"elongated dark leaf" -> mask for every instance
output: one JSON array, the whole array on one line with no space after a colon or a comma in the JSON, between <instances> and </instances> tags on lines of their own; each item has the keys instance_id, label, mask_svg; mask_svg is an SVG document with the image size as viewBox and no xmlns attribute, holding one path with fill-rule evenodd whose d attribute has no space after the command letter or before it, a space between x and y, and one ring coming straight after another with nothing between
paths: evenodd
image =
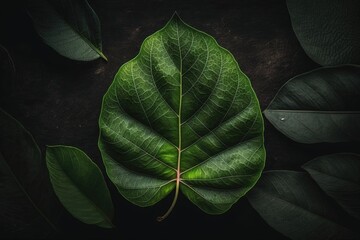
<instances>
[{"instance_id":1,"label":"elongated dark leaf","mask_svg":"<svg viewBox=\"0 0 360 240\"><path fill-rule=\"evenodd\" d=\"M275 229L285 235L293 239L356 239L357 235L339 223L338 212L335 204L332 204L327 197L310 177L307 173L280 170L278 171L272 171L264 172L258 183L250 192L247 196L251 204L267 223Z\"/></svg>"},{"instance_id":2,"label":"elongated dark leaf","mask_svg":"<svg viewBox=\"0 0 360 240\"><path fill-rule=\"evenodd\" d=\"M174 201L169 210L160 220L167 216L174 206L180 189L186 197L204 211L211 214L219 214L226 211L255 184L264 166L263 123L257 99L248 79L240 70L236 61L228 51L219 46L212 37L187 25L175 14L165 27L145 40L138 56L121 67L103 100L103 105L99 121L100 129L99 147L110 178L123 196L133 203L143 207L155 204L175 189Z\"/></svg>"},{"instance_id":3,"label":"elongated dark leaf","mask_svg":"<svg viewBox=\"0 0 360 240\"><path fill-rule=\"evenodd\" d=\"M316 158L302 166L326 193L333 198L351 215L360 219L360 155L348 153L340 153L336 154L328 155Z\"/></svg>"},{"instance_id":4,"label":"elongated dark leaf","mask_svg":"<svg viewBox=\"0 0 360 240\"><path fill-rule=\"evenodd\" d=\"M100 24L98 17L86 0L78 0L74 1L68 0L38 0L36 1L28 1L28 6L29 14L32 19L37 32L47 45L48 45L61 55L74 60L87 61L93 60L101 57L108 60L102 52L102 46Z\"/></svg>"},{"instance_id":5,"label":"elongated dark leaf","mask_svg":"<svg viewBox=\"0 0 360 240\"><path fill-rule=\"evenodd\" d=\"M308 56L321 65L330 65L347 64L351 63L360 65L360 1L356 0L300 0L287 0L287 4L290 15L293 28L298 39Z\"/></svg>"},{"instance_id":6,"label":"elongated dark leaf","mask_svg":"<svg viewBox=\"0 0 360 240\"><path fill-rule=\"evenodd\" d=\"M335 142L356 141L360 141L360 67L355 65L348 65L346 66L320 68L310 72L299 75L289 80L280 90L264 112L267 119L280 131L287 136L295 141L303 143Z\"/></svg>"},{"instance_id":7,"label":"elongated dark leaf","mask_svg":"<svg viewBox=\"0 0 360 240\"><path fill-rule=\"evenodd\" d=\"M111 220L113 218L114 212L113 206L109 191L102 174L100 170L83 151L73 147L67 146L48 146L46 153L46 159L51 181L56 194L65 207L74 217L87 224L94 224L101 227L108 228L113 227Z\"/></svg>"},{"instance_id":8,"label":"elongated dark leaf","mask_svg":"<svg viewBox=\"0 0 360 240\"><path fill-rule=\"evenodd\" d=\"M14 84L13 84L15 72L15 66L11 56L10 55L6 48L0 44L0 101L1 101L7 97L8 97L11 92L12 89Z\"/></svg>"},{"instance_id":9,"label":"elongated dark leaf","mask_svg":"<svg viewBox=\"0 0 360 240\"><path fill-rule=\"evenodd\" d=\"M49 196L43 186L42 181L44 166L41 162L41 154L39 149L33 138L28 131L24 129L22 125L9 115L0 109L0 183L0 233L1 237L45 237L50 231L55 229L55 226L45 214L41 208L47 203L43 200L49 201Z\"/></svg>"}]
</instances>

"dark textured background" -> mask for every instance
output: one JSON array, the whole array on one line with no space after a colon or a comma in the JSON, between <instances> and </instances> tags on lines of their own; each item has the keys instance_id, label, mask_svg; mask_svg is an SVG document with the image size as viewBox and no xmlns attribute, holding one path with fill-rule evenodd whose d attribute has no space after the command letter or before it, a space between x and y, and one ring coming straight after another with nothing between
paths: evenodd
<instances>
[{"instance_id":1,"label":"dark textured background","mask_svg":"<svg viewBox=\"0 0 360 240\"><path fill-rule=\"evenodd\" d=\"M33 135L43 152L46 145L60 144L77 146L82 149L104 170L97 145L98 131L98 117L103 96L119 67L137 55L143 39L165 25L175 11L189 24L212 35L221 45L233 53L244 73L249 75L263 111L281 86L294 75L319 67L307 57L293 33L285 1L266 0L208 1L168 1L162 0L134 1L109 1L93 0L89 2L100 18L103 38L103 51L110 61L108 63L101 59L91 62L75 62L60 56L42 42L34 31L30 20L21 4L14 3L1 10L1 34L0 43L8 50L15 64L16 72L11 91L2 91L1 106L22 123ZM133 205L122 198L108 180L116 210L115 222L117 230L105 230L80 223L65 212L61 215L60 224L66 233L77 236L122 239L139 239L144 235L149 239L193 239L197 237L203 239L256 239L265 237L286 238L267 225L250 205L245 196L229 212L219 216L208 216L181 196L172 214L164 221L160 223L156 222L156 217L163 214L170 205L173 194L152 208L141 208ZM355 146L346 144L322 144L306 145L293 142L277 131L265 120L265 141L267 152L266 169L300 169L301 164L319 155L343 151L360 152Z\"/></svg>"}]
</instances>

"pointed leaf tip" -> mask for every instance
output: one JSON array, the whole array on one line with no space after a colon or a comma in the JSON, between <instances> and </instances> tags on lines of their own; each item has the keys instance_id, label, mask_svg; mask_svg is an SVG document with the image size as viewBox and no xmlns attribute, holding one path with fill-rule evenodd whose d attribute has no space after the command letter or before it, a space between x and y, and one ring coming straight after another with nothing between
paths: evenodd
<instances>
[{"instance_id":1,"label":"pointed leaf tip","mask_svg":"<svg viewBox=\"0 0 360 240\"><path fill-rule=\"evenodd\" d=\"M257 99L248 79L240 70L233 56L226 50L219 46L213 38L183 22L175 12L165 27L148 37L143 43L140 53L132 60L122 66L104 97L99 122L100 131L99 146L108 175L124 198L137 205L144 207L154 205L173 191L175 192L172 204L161 220L168 215L174 207L180 191L192 202L208 214L220 214L225 212L256 183L263 169L265 158L265 149L263 145L263 122ZM203 152L205 145L208 152Z\"/></svg>"},{"instance_id":2,"label":"pointed leaf tip","mask_svg":"<svg viewBox=\"0 0 360 240\"><path fill-rule=\"evenodd\" d=\"M80 149L70 146L56 145L54 146L48 146L46 150L46 162L51 182L54 190L60 201L67 210L77 219L87 224L94 224L100 227L107 228L111 228L114 226L111 221L114 214L114 209L109 191L101 171L95 163Z\"/></svg>"},{"instance_id":3,"label":"pointed leaf tip","mask_svg":"<svg viewBox=\"0 0 360 240\"><path fill-rule=\"evenodd\" d=\"M182 20L177 12L178 11L175 11L169 21L170 22L179 22L184 23L184 21Z\"/></svg>"},{"instance_id":4,"label":"pointed leaf tip","mask_svg":"<svg viewBox=\"0 0 360 240\"><path fill-rule=\"evenodd\" d=\"M40 1L27 1L27 9L34 25L35 29L44 42L61 55L70 59L80 61L91 61L99 58L100 57L106 60L106 58L101 51L102 46L101 39L101 35L100 22L98 17L87 1L49 1L44 0ZM57 31L56 29L61 29L65 31Z\"/></svg>"}]
</instances>

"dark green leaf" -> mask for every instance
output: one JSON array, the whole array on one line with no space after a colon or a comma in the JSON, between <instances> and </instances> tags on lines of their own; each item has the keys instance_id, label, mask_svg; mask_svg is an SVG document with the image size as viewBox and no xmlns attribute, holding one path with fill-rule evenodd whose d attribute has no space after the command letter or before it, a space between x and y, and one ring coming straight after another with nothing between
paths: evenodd
<instances>
[{"instance_id":1,"label":"dark green leaf","mask_svg":"<svg viewBox=\"0 0 360 240\"><path fill-rule=\"evenodd\" d=\"M102 51L100 24L98 17L86 0L78 0L74 1L68 0L38 0L36 1L28 1L28 6L29 14L33 21L36 30L45 43L55 50L61 55L74 60L86 61L90 61L101 57L107 60Z\"/></svg>"},{"instance_id":2,"label":"dark green leaf","mask_svg":"<svg viewBox=\"0 0 360 240\"><path fill-rule=\"evenodd\" d=\"M65 146L47 146L46 159L51 181L56 194L64 206L74 217L87 224L94 224L101 227L108 228L113 227L111 220L114 214L113 206L110 194L105 182L104 178L100 170L83 151L73 147Z\"/></svg>"},{"instance_id":3,"label":"dark green leaf","mask_svg":"<svg viewBox=\"0 0 360 240\"><path fill-rule=\"evenodd\" d=\"M44 167L41 160L41 154L39 149L32 136L22 125L9 115L0 109L0 130L1 128L0 140L0 233L1 237L45 237L50 231L55 229L54 225L48 217L44 214L43 208L49 199L48 193L43 183Z\"/></svg>"},{"instance_id":4,"label":"dark green leaf","mask_svg":"<svg viewBox=\"0 0 360 240\"><path fill-rule=\"evenodd\" d=\"M316 158L304 165L303 167L326 193L333 198L351 215L360 219L360 155L348 153L339 153L337 154L327 155Z\"/></svg>"},{"instance_id":5,"label":"dark green leaf","mask_svg":"<svg viewBox=\"0 0 360 240\"><path fill-rule=\"evenodd\" d=\"M336 207L309 176L307 173L288 171L269 171L264 172L258 183L247 195L251 204L266 222L272 227L283 234L293 239L355 239L357 235L339 223L339 214Z\"/></svg>"},{"instance_id":6,"label":"dark green leaf","mask_svg":"<svg viewBox=\"0 0 360 240\"><path fill-rule=\"evenodd\" d=\"M180 189L186 197L204 211L211 214L219 214L226 211L255 184L264 166L265 150L263 144L263 122L258 101L248 79L241 71L233 56L226 50L218 45L212 37L187 25L175 14L165 27L145 40L137 57L122 66L105 96L99 121L100 129L99 147L109 176L123 196L131 202L140 206L147 206L155 204L175 189L174 201L169 210L160 220L167 216L175 204Z\"/></svg>"},{"instance_id":7,"label":"dark green leaf","mask_svg":"<svg viewBox=\"0 0 360 240\"><path fill-rule=\"evenodd\" d=\"M360 131L360 67L353 65L344 65L346 66L320 68L310 72L299 75L289 80L280 90L264 112L267 119L280 131L287 136L295 141L303 143L336 142L355 141L359 141Z\"/></svg>"},{"instance_id":8,"label":"dark green leaf","mask_svg":"<svg viewBox=\"0 0 360 240\"><path fill-rule=\"evenodd\" d=\"M15 66L11 57L9 53L5 47L0 44L0 101L4 99L9 96L13 87L13 83L15 71Z\"/></svg>"},{"instance_id":9,"label":"dark green leaf","mask_svg":"<svg viewBox=\"0 0 360 240\"><path fill-rule=\"evenodd\" d=\"M354 64L360 64L360 1L356 0L300 0L287 0L287 4L290 15L293 28L298 39L308 56L321 65L333 65L353 63Z\"/></svg>"}]
</instances>

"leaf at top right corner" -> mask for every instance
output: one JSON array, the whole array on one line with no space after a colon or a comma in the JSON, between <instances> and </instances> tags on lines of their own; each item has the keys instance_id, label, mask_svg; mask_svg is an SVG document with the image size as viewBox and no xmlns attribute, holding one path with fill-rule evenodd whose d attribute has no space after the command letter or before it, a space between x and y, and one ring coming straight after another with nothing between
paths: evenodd
<instances>
[{"instance_id":1,"label":"leaf at top right corner","mask_svg":"<svg viewBox=\"0 0 360 240\"><path fill-rule=\"evenodd\" d=\"M360 64L360 11L360 1L356 0L304 0L300 1L296 0L286 0L293 29L303 49L310 58L319 64L323 65L354 64Z\"/></svg>"},{"instance_id":2,"label":"leaf at top right corner","mask_svg":"<svg viewBox=\"0 0 360 240\"><path fill-rule=\"evenodd\" d=\"M281 132L288 137L297 142L304 143L339 142L360 141L360 66L356 65L343 65L335 67L324 67L296 76L284 84L275 97L264 112L267 119Z\"/></svg>"},{"instance_id":3,"label":"leaf at top right corner","mask_svg":"<svg viewBox=\"0 0 360 240\"><path fill-rule=\"evenodd\" d=\"M347 212L351 215L359 219L360 219L360 155L353 153L339 153L335 154L327 155L316 158L302 166L311 176L325 193L331 197Z\"/></svg>"}]
</instances>

